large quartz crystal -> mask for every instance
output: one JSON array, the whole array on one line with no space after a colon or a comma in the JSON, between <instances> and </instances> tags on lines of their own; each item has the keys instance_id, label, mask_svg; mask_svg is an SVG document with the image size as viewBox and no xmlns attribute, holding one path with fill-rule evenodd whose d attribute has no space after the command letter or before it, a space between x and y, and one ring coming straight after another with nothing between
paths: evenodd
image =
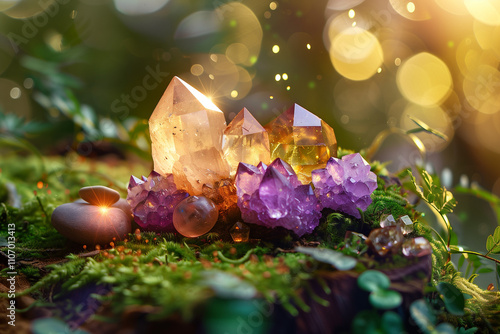
<instances>
[{"instance_id":1,"label":"large quartz crystal","mask_svg":"<svg viewBox=\"0 0 500 334\"><path fill-rule=\"evenodd\" d=\"M271 159L280 158L292 165L301 181L309 182L312 169L324 168L329 158L337 156L337 141L333 130L327 123L297 104L295 104L271 122L265 127L269 133L269 137L271 150Z\"/></svg>"},{"instance_id":2,"label":"large quartz crystal","mask_svg":"<svg viewBox=\"0 0 500 334\"><path fill-rule=\"evenodd\" d=\"M173 175L169 174L164 177L153 170L148 177L140 179L132 175L129 182L127 200L131 206L136 223L145 230L160 232L174 232L173 219L173 213L176 206L183 200L190 195L183 190L178 190L175 185Z\"/></svg>"},{"instance_id":3,"label":"large quartz crystal","mask_svg":"<svg viewBox=\"0 0 500 334\"><path fill-rule=\"evenodd\" d=\"M293 231L299 236L310 233L318 226L321 215L321 206L310 185L302 185L298 180L290 165L278 158L270 165L260 164L256 167L245 163L240 163L236 174L236 183L238 202L244 222L265 226L271 228L280 226Z\"/></svg>"},{"instance_id":4,"label":"large quartz crystal","mask_svg":"<svg viewBox=\"0 0 500 334\"><path fill-rule=\"evenodd\" d=\"M314 185L316 194L319 198L323 206L338 211L351 215L357 218L361 217L358 209L365 210L372 203L371 194L377 187L377 178L375 174L370 171L370 165L363 159L359 153L343 156L342 159L335 158L331 158L324 169L319 169L312 172L312 181Z\"/></svg>"},{"instance_id":5,"label":"large quartz crystal","mask_svg":"<svg viewBox=\"0 0 500 334\"><path fill-rule=\"evenodd\" d=\"M194 88L179 78L175 76L170 83L155 109L149 120L149 126L152 143L152 152L154 164L154 170L163 175L173 174L177 187L185 190L194 195L201 194L203 183L213 183L223 178L229 177L229 166L222 156L222 137L226 124L224 114L206 97Z\"/></svg>"},{"instance_id":6,"label":"large quartz crystal","mask_svg":"<svg viewBox=\"0 0 500 334\"><path fill-rule=\"evenodd\" d=\"M235 175L239 163L241 162L256 165L260 162L266 163L270 163L270 151L268 133L251 114L245 107L234 118L225 130L223 138L223 153L231 168L231 176Z\"/></svg>"}]
</instances>

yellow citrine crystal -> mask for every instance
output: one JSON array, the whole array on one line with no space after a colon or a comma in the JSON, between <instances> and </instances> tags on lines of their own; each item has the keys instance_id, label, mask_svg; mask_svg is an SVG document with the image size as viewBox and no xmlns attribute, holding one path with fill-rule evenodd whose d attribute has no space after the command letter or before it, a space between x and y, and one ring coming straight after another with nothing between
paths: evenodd
<instances>
[{"instance_id":1,"label":"yellow citrine crystal","mask_svg":"<svg viewBox=\"0 0 500 334\"><path fill-rule=\"evenodd\" d=\"M309 182L311 179L311 171L320 168L324 168L329 158L337 156L337 141L333 129L325 122L318 117L297 104L295 104L275 119L265 126L269 134L271 153L271 160L279 158L289 163L294 169L302 182Z\"/></svg>"},{"instance_id":2,"label":"yellow citrine crystal","mask_svg":"<svg viewBox=\"0 0 500 334\"><path fill-rule=\"evenodd\" d=\"M229 166L222 156L222 137L226 124L224 114L204 95L178 77L174 77L170 83L155 109L149 120L149 126L152 143L152 152L155 171L164 175L170 173L174 174L174 180L178 189L185 189L192 195L201 194L203 183L211 184L223 178L229 177Z\"/></svg>"},{"instance_id":3,"label":"yellow citrine crystal","mask_svg":"<svg viewBox=\"0 0 500 334\"><path fill-rule=\"evenodd\" d=\"M243 108L234 118L225 130L223 138L223 153L231 168L231 176L235 175L239 163L241 162L256 165L261 161L268 165L270 161L270 149L268 133L252 115L246 108Z\"/></svg>"}]
</instances>

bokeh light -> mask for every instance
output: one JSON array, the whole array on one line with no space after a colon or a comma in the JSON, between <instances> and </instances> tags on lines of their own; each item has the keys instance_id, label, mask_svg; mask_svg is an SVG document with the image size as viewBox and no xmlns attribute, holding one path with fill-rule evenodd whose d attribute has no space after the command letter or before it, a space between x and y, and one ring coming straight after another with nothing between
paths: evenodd
<instances>
[{"instance_id":1,"label":"bokeh light","mask_svg":"<svg viewBox=\"0 0 500 334\"><path fill-rule=\"evenodd\" d=\"M500 109L500 73L497 68L487 65L478 65L475 69L463 82L463 89L465 97L471 106L482 113L489 114L497 113Z\"/></svg>"},{"instance_id":2,"label":"bokeh light","mask_svg":"<svg viewBox=\"0 0 500 334\"><path fill-rule=\"evenodd\" d=\"M479 21L475 21L473 25L473 31L476 39L480 47L484 50L492 50L500 60L500 25L496 26L487 25Z\"/></svg>"},{"instance_id":3,"label":"bokeh light","mask_svg":"<svg viewBox=\"0 0 500 334\"><path fill-rule=\"evenodd\" d=\"M470 14L477 20L489 25L500 25L500 0L464 0L465 5Z\"/></svg>"},{"instance_id":4,"label":"bokeh light","mask_svg":"<svg viewBox=\"0 0 500 334\"><path fill-rule=\"evenodd\" d=\"M397 84L402 94L411 102L424 106L429 106L436 105L443 101L449 94L453 84L451 74L446 64L439 58L427 52L422 52L406 60L399 68L397 72Z\"/></svg>"},{"instance_id":5,"label":"bokeh light","mask_svg":"<svg viewBox=\"0 0 500 334\"><path fill-rule=\"evenodd\" d=\"M330 51L330 58L335 69L343 76L352 80L366 80L375 74L383 61L383 54L382 49L378 40L373 34L359 27L351 27L340 32L332 41Z\"/></svg>"},{"instance_id":6,"label":"bokeh light","mask_svg":"<svg viewBox=\"0 0 500 334\"><path fill-rule=\"evenodd\" d=\"M0 0L0 11L3 11L8 9L12 7L17 4L20 0Z\"/></svg>"},{"instance_id":7,"label":"bokeh light","mask_svg":"<svg viewBox=\"0 0 500 334\"><path fill-rule=\"evenodd\" d=\"M4 6L9 8L3 10L3 13L13 18L22 19L30 18L37 15L42 14L37 23L41 26L47 24L49 17L49 12L53 15L58 11L57 8L61 5L54 0L41 1L27 0L20 0L18 1L3 1L0 3L0 7ZM48 11L48 12L43 14L44 11ZM40 23L45 21L45 24ZM47 10L51 8L50 12ZM14 5L11 4L14 2Z\"/></svg>"},{"instance_id":8,"label":"bokeh light","mask_svg":"<svg viewBox=\"0 0 500 334\"><path fill-rule=\"evenodd\" d=\"M123 14L128 15L141 15L153 13L159 10L167 4L170 0L150 0L146 1L138 0L113 0L115 6L117 10Z\"/></svg>"},{"instance_id":9,"label":"bokeh light","mask_svg":"<svg viewBox=\"0 0 500 334\"><path fill-rule=\"evenodd\" d=\"M334 10L338 11L345 10L352 8L362 3L363 3L364 0L345 0L341 1L335 0L329 0L328 4L327 5L327 9Z\"/></svg>"},{"instance_id":10,"label":"bokeh light","mask_svg":"<svg viewBox=\"0 0 500 334\"><path fill-rule=\"evenodd\" d=\"M429 8L428 0L415 0L411 1L405 0L389 0L390 4L395 11L400 15L410 20L418 21L427 20L431 18L430 12L428 6Z\"/></svg>"},{"instance_id":11,"label":"bokeh light","mask_svg":"<svg viewBox=\"0 0 500 334\"><path fill-rule=\"evenodd\" d=\"M466 7L465 6L464 1L450 0L434 0L438 5L440 8L452 14L457 15L466 15L468 12Z\"/></svg>"},{"instance_id":12,"label":"bokeh light","mask_svg":"<svg viewBox=\"0 0 500 334\"><path fill-rule=\"evenodd\" d=\"M29 97L24 91L22 87L15 82L4 78L0 78L0 110L9 113L13 113L17 116L27 119L31 119L31 109Z\"/></svg>"}]
</instances>

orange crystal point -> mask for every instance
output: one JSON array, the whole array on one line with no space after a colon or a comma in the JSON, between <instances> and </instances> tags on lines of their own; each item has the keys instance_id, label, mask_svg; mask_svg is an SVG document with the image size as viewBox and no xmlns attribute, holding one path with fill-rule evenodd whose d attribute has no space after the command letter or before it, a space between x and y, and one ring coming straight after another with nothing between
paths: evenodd
<instances>
[{"instance_id":1,"label":"orange crystal point","mask_svg":"<svg viewBox=\"0 0 500 334\"><path fill-rule=\"evenodd\" d=\"M246 108L243 108L234 118L225 130L223 138L223 153L231 168L231 177L235 174L239 163L241 162L256 165L261 161L268 165L270 161L270 150L268 133L252 115Z\"/></svg>"},{"instance_id":2,"label":"orange crystal point","mask_svg":"<svg viewBox=\"0 0 500 334\"><path fill-rule=\"evenodd\" d=\"M154 164L154 170L159 173L165 175L169 173L173 173L177 188L186 190L192 195L202 194L202 184L215 182L223 178L229 177L229 166L222 156L222 137L226 124L224 114L204 95L178 77L174 77L170 83L155 109L149 120L149 126L152 143L152 152Z\"/></svg>"},{"instance_id":3,"label":"orange crystal point","mask_svg":"<svg viewBox=\"0 0 500 334\"><path fill-rule=\"evenodd\" d=\"M294 169L302 182L310 182L312 170L325 167L329 157L337 157L337 141L333 129L325 122L318 117L297 104L295 104L264 127L268 130L271 150L271 160L279 158L289 163Z\"/></svg>"}]
</instances>

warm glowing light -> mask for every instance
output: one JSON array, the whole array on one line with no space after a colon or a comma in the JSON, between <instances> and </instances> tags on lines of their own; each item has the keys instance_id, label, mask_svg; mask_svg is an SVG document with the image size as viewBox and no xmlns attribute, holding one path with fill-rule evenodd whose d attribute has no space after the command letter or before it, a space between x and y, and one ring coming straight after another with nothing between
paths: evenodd
<instances>
[{"instance_id":1,"label":"warm glowing light","mask_svg":"<svg viewBox=\"0 0 500 334\"><path fill-rule=\"evenodd\" d=\"M306 46L306 47L309 51L311 48L311 44L308 43Z\"/></svg>"},{"instance_id":2,"label":"warm glowing light","mask_svg":"<svg viewBox=\"0 0 500 334\"><path fill-rule=\"evenodd\" d=\"M401 64L401 59L400 58L396 58L394 62L396 66L400 66Z\"/></svg>"},{"instance_id":3,"label":"warm glowing light","mask_svg":"<svg viewBox=\"0 0 500 334\"><path fill-rule=\"evenodd\" d=\"M291 87L289 86L287 86L286 89L288 91L290 91Z\"/></svg>"},{"instance_id":4,"label":"warm glowing light","mask_svg":"<svg viewBox=\"0 0 500 334\"><path fill-rule=\"evenodd\" d=\"M351 8L348 12L349 19L350 17L351 19L355 17L355 11L352 9Z\"/></svg>"},{"instance_id":5,"label":"warm glowing light","mask_svg":"<svg viewBox=\"0 0 500 334\"><path fill-rule=\"evenodd\" d=\"M381 73L382 72L382 68L380 66L377 70L377 73Z\"/></svg>"},{"instance_id":6,"label":"warm glowing light","mask_svg":"<svg viewBox=\"0 0 500 334\"><path fill-rule=\"evenodd\" d=\"M269 6L271 10L276 10L277 6L277 3L273 1L274 2L271 2Z\"/></svg>"},{"instance_id":7,"label":"warm glowing light","mask_svg":"<svg viewBox=\"0 0 500 334\"><path fill-rule=\"evenodd\" d=\"M108 212L109 208L110 207L105 206L101 206L100 209L101 214L106 214Z\"/></svg>"},{"instance_id":8,"label":"warm glowing light","mask_svg":"<svg viewBox=\"0 0 500 334\"><path fill-rule=\"evenodd\" d=\"M278 45L274 45L272 48L272 52L274 53L278 53L280 51L280 47Z\"/></svg>"},{"instance_id":9,"label":"warm glowing light","mask_svg":"<svg viewBox=\"0 0 500 334\"><path fill-rule=\"evenodd\" d=\"M500 0L466 0L464 1L466 8L473 17L477 20L483 23L493 26L500 25Z\"/></svg>"},{"instance_id":10,"label":"warm glowing light","mask_svg":"<svg viewBox=\"0 0 500 334\"><path fill-rule=\"evenodd\" d=\"M230 95L232 98L236 98L238 95L238 91L236 90L232 90L230 94Z\"/></svg>"},{"instance_id":11,"label":"warm glowing light","mask_svg":"<svg viewBox=\"0 0 500 334\"><path fill-rule=\"evenodd\" d=\"M282 79L284 80L288 80L288 74L287 73L283 73L282 75Z\"/></svg>"},{"instance_id":12,"label":"warm glowing light","mask_svg":"<svg viewBox=\"0 0 500 334\"><path fill-rule=\"evenodd\" d=\"M451 74L446 64L439 58L427 52L422 52L405 61L398 69L397 76L397 85L402 94L410 101L419 105L426 106L431 106L436 105L443 101L451 92L452 84L452 79Z\"/></svg>"},{"instance_id":13,"label":"warm glowing light","mask_svg":"<svg viewBox=\"0 0 500 334\"><path fill-rule=\"evenodd\" d=\"M275 76L275 80L278 81L282 80L281 79L281 75L280 74L276 74Z\"/></svg>"},{"instance_id":14,"label":"warm glowing light","mask_svg":"<svg viewBox=\"0 0 500 334\"><path fill-rule=\"evenodd\" d=\"M21 92L20 88L16 87L13 87L10 92L10 97L13 99L17 99L21 97Z\"/></svg>"},{"instance_id":15,"label":"warm glowing light","mask_svg":"<svg viewBox=\"0 0 500 334\"><path fill-rule=\"evenodd\" d=\"M203 74L204 70L203 66L200 64L195 64L193 65L192 65L190 70L192 75L197 76L201 76L199 75Z\"/></svg>"},{"instance_id":16,"label":"warm glowing light","mask_svg":"<svg viewBox=\"0 0 500 334\"><path fill-rule=\"evenodd\" d=\"M330 49L330 57L333 65L337 71L343 76L349 79L358 81L367 79L374 75L383 62L383 53L382 48L377 38L370 32L359 27L351 27L340 32L332 41Z\"/></svg>"},{"instance_id":17,"label":"warm glowing light","mask_svg":"<svg viewBox=\"0 0 500 334\"><path fill-rule=\"evenodd\" d=\"M37 187L38 189L42 189L43 187L43 182L42 181L38 181L37 183Z\"/></svg>"},{"instance_id":18,"label":"warm glowing light","mask_svg":"<svg viewBox=\"0 0 500 334\"><path fill-rule=\"evenodd\" d=\"M268 97L272 100L273 98L274 100L274 96L273 96Z\"/></svg>"},{"instance_id":19,"label":"warm glowing light","mask_svg":"<svg viewBox=\"0 0 500 334\"><path fill-rule=\"evenodd\" d=\"M408 1L407 8L408 12L410 13L414 13L416 8L415 9L415 5L414 3L410 1L409 3Z\"/></svg>"}]
</instances>

